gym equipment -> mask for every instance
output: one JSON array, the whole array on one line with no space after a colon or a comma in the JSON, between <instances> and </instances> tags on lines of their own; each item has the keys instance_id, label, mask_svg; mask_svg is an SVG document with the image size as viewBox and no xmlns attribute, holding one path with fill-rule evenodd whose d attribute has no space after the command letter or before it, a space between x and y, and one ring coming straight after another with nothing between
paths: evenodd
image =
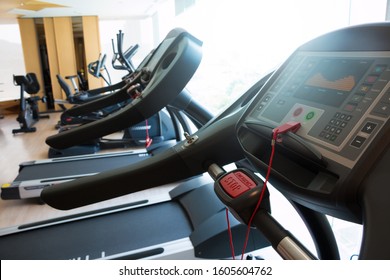
<instances>
[{"instance_id":1,"label":"gym equipment","mask_svg":"<svg viewBox=\"0 0 390 280\"><path fill-rule=\"evenodd\" d=\"M97 98L99 98L103 96L102 94L107 92L107 89L103 89L105 90L101 92L94 91L88 92L90 91L79 91L77 86L73 80L75 76L68 76L64 77L67 78L71 81L74 88L72 91L72 89L68 84L64 78L59 74L56 75L58 82L61 87L61 89L65 92L66 98L67 101L71 104L80 104L91 101ZM125 84L123 83L119 84L118 84L116 88L109 88L108 91L109 92L113 90L121 88Z\"/></svg>"},{"instance_id":2,"label":"gym equipment","mask_svg":"<svg viewBox=\"0 0 390 280\"><path fill-rule=\"evenodd\" d=\"M65 79L68 79L71 83L72 84L74 93L78 93L81 90L85 91L86 90L87 90L86 84L87 82L83 77L81 74L82 73L78 71L77 75L65 76ZM77 84L76 80L77 78L78 82ZM78 84L80 84L80 88L79 86Z\"/></svg>"},{"instance_id":3,"label":"gym equipment","mask_svg":"<svg viewBox=\"0 0 390 280\"><path fill-rule=\"evenodd\" d=\"M250 161L252 168L263 174L268 170L268 161L273 153L273 160L269 181L295 206L312 235L320 259L337 257L337 253L325 214L363 225L363 238L358 259L389 259L390 212L389 205L390 190L386 186L390 176L388 169L390 158L389 148L390 136L389 119L390 55L390 23L384 22L350 27L331 32L312 40L298 48L272 76L251 101L243 98L185 140L155 156L131 165L49 187L42 190L41 199L56 209L70 209L188 178L204 172L213 164L220 166L245 158ZM271 230L268 222L261 223L260 231ZM291 122L299 125L297 131L288 131L293 126ZM273 138L275 130L282 132Z\"/></svg>"},{"instance_id":4,"label":"gym equipment","mask_svg":"<svg viewBox=\"0 0 390 280\"><path fill-rule=\"evenodd\" d=\"M133 64L132 62L132 58L138 50L139 46L138 44L131 46L124 52L123 51L123 42L124 34L120 29L117 35L117 50L116 50L114 42L114 40L112 40L113 56L112 61L112 65L114 69L119 70L127 70L130 74L136 71L136 69Z\"/></svg>"},{"instance_id":5,"label":"gym equipment","mask_svg":"<svg viewBox=\"0 0 390 280\"><path fill-rule=\"evenodd\" d=\"M44 161L22 163L19 170L19 174L12 184L3 186L1 195L3 199L15 199L33 197L39 195L42 188L62 181L90 175L106 170L132 163L139 159L133 159L135 153L130 151L120 158L114 154L112 160L109 155L105 155L104 159L97 159L98 163L94 160L94 156L86 156L74 157ZM191 133L193 127L198 128L202 126L210 120L212 115L194 100L187 90L183 89L168 106L174 126L171 132L174 131L176 138L183 131ZM155 138L155 143L148 148L148 152L151 156L181 139L177 138L169 142L167 137L159 141ZM170 83L178 82L183 83L180 79L189 79L190 73L184 76L182 71L179 76L174 68L170 70L167 64L164 68L172 73L162 75L162 81L169 83L168 77L176 79ZM195 49L190 49L190 43L187 48L182 48L186 56L191 56L191 51L195 53L191 60L186 63L186 68L195 70L190 64L199 63L199 61L192 61L199 53L199 45L191 46ZM179 40L173 39L172 45L176 44L179 46L173 48L175 55L179 56L181 52L177 52L181 45L187 43L187 35L181 30L179 30ZM83 125L77 130L83 138L89 132L84 130L87 126ZM154 106L158 106L160 99L159 95L154 95L155 101ZM171 51L161 56L162 61L166 61L165 56L171 57ZM173 90L179 90L170 85L167 87ZM106 126L113 126L116 124L108 122ZM176 64L181 64L186 62L179 60ZM100 126L95 129L107 129L104 127ZM155 133L151 130L150 138ZM169 136L168 132L162 136ZM135 109L140 103L134 105ZM110 121L116 122L115 118ZM99 167L100 163L105 166ZM155 88L160 88L156 84ZM51 170L48 173L46 169ZM136 138L134 134L132 138ZM65 165L61 164L65 161ZM81 137L77 135L74 137Z\"/></svg>"},{"instance_id":6,"label":"gym equipment","mask_svg":"<svg viewBox=\"0 0 390 280\"><path fill-rule=\"evenodd\" d=\"M62 149L86 143L91 140L117 132L148 119L175 99L175 98L183 89L199 65L201 58L201 42L188 33L180 29L173 29L166 37L139 71L133 73L132 78L126 88L99 99L67 110L68 115L78 116L86 111L92 111L131 100L131 102L118 110L101 119L62 132L47 138L46 143L50 146L56 149Z\"/></svg>"},{"instance_id":7,"label":"gym equipment","mask_svg":"<svg viewBox=\"0 0 390 280\"><path fill-rule=\"evenodd\" d=\"M12 132L13 134L22 133L26 133L35 132L36 128L32 126L41 118L49 118L49 115L42 115L39 113L38 102L43 99L38 96L34 96L40 91L40 86L35 73L27 73L26 76L20 75L14 75L13 78L15 86L20 86L20 94L19 113L17 119L16 119L20 125L20 129L13 129ZM31 96L27 98L25 96L25 92Z\"/></svg>"},{"instance_id":8,"label":"gym equipment","mask_svg":"<svg viewBox=\"0 0 390 280\"><path fill-rule=\"evenodd\" d=\"M79 91L75 78L78 77L81 85L85 85L86 81L80 78L82 77L81 72L77 75L64 77L69 78L73 86L73 90L60 75L57 75L57 79L62 89L65 93L67 103L79 105L99 98L106 94L114 93L116 90L123 89L129 84L127 80L132 78L131 74L136 71L131 60L131 59L138 49L138 45L132 46L123 54L123 33L120 31L117 35L117 44L118 52L115 50L114 41L112 43L114 55L112 61L113 69L122 70L128 70L128 74L122 78L121 82L111 85L111 80L106 80L104 76L103 77L108 85L108 86L102 88L91 90L83 90ZM96 120L105 116L121 108L122 104L113 105L107 108L101 108L96 112L92 112L88 110L82 111L78 109L80 115L76 116L68 112L63 104L65 102L60 100L56 100L57 104L65 111L62 116L57 127L72 125L77 125ZM88 65L88 72L95 77L99 78L102 76L100 71L103 67L108 74L105 64L106 55L99 55L99 59L97 61L93 62ZM151 54L148 55L140 65L142 68Z\"/></svg>"},{"instance_id":9,"label":"gym equipment","mask_svg":"<svg viewBox=\"0 0 390 280\"><path fill-rule=\"evenodd\" d=\"M126 151L77 156L73 156L60 158L39 160L24 162L19 165L19 173L12 183L1 186L1 198L6 200L11 199L16 199L39 198L41 191L45 187L85 176L89 176L103 171L128 165L144 159L149 156L158 151L153 150L139 149Z\"/></svg>"},{"instance_id":10,"label":"gym equipment","mask_svg":"<svg viewBox=\"0 0 390 280\"><path fill-rule=\"evenodd\" d=\"M89 111L84 113L79 116L73 116L68 113L70 109L66 109L65 104L79 105L99 99L103 97L107 94L113 93L114 91L122 89L126 86L126 81L124 80L114 85L92 90L85 91L81 91L73 93L72 89L61 75L57 74L57 80L60 85L66 96L66 101L60 100L56 100L56 102L64 111L61 115L58 123L55 128L58 128L73 125L78 125L89 122L99 119L120 108L120 104L111 106L107 108L90 112Z\"/></svg>"},{"instance_id":11,"label":"gym equipment","mask_svg":"<svg viewBox=\"0 0 390 280\"><path fill-rule=\"evenodd\" d=\"M164 195L106 209L8 228L0 230L0 259L93 259L97 258L110 259L155 259L230 258L231 250L227 244L227 229L225 208L213 194L213 184L208 176L196 176L185 181L170 191L168 196ZM14 196L27 196L39 190L39 185L50 184L48 178L42 179L41 173L52 174L54 184L73 179L79 170L84 169L84 176L89 176L106 170L128 166L130 157L138 157L139 162L160 153L165 148L160 151L140 152L136 155L130 156L127 152L110 155L99 155L57 159L26 163L22 166L17 180L24 181L18 190L14 189ZM186 111L192 119L197 119L197 123L206 123L208 118L203 108L197 110L197 106L193 106L189 97L176 99L174 105L184 109L186 103L190 109ZM247 228L231 217L230 225L236 247L235 254L241 254L242 241ZM262 236L252 230L247 252L269 246ZM268 75L254 85L243 97L248 100L255 95L269 77ZM32 244L25 246L32 241L39 236L45 236ZM36 182L28 187L27 179ZM2 196L8 188L3 188ZM93 235L87 234L94 231Z\"/></svg>"},{"instance_id":12,"label":"gym equipment","mask_svg":"<svg viewBox=\"0 0 390 280\"><path fill-rule=\"evenodd\" d=\"M111 84L111 79L108 71L105 65L106 56L105 54L103 55L100 54L98 60L95 61L88 64L88 72L95 77L99 79L101 76L108 86L112 85ZM100 72L105 71L107 75L107 78Z\"/></svg>"},{"instance_id":13,"label":"gym equipment","mask_svg":"<svg viewBox=\"0 0 390 280\"><path fill-rule=\"evenodd\" d=\"M109 136L91 140L88 142L81 145L77 145L64 149L57 149L50 147L48 153L48 157L51 158L65 157L89 154L93 154L106 149L110 149L137 148L141 146L146 147L178 138L177 131L170 115L166 110L162 110L146 120L131 126L123 130L123 132L119 138L114 138ZM63 129L60 129L59 133L62 133Z\"/></svg>"},{"instance_id":14,"label":"gym equipment","mask_svg":"<svg viewBox=\"0 0 390 280\"><path fill-rule=\"evenodd\" d=\"M102 94L106 94L122 88L126 85L126 80L135 70L131 59L139 48L139 45L132 46L123 54L123 38L124 34L120 31L117 35L117 45L118 51L115 50L114 42L112 39L112 44L114 55L112 59L112 64L114 69L123 70L128 70L128 74L124 76L121 82L111 85L111 81L109 74L105 65L106 55L99 55L99 58L95 61L88 64L88 72L95 77L98 78L102 77L104 79L108 86L100 89L90 90L91 91L86 90L86 86L87 82L80 72L76 75L70 76L66 76L65 79L69 79L73 87L73 91L60 74L57 75L57 79L63 91L65 92L67 101L71 104L81 104L95 99L101 97ZM108 78L100 74L102 70L105 70L108 76ZM82 90L80 90L75 80L77 77ZM73 123L66 123L63 125L70 124L75 124ZM57 101L60 105L61 102Z\"/></svg>"},{"instance_id":15,"label":"gym equipment","mask_svg":"<svg viewBox=\"0 0 390 280\"><path fill-rule=\"evenodd\" d=\"M41 192L43 188L63 182L86 176L90 176L100 172L128 165L155 155L163 150L176 144L180 139L169 140L165 139L162 141L155 141L151 146L146 149L134 149L118 152L95 154L90 154L57 158L52 157L51 159L24 162L19 165L19 173L12 183L3 184L1 188L1 198L5 200L16 199L39 198ZM169 107L172 112L173 116L175 126L174 131L177 136L181 130L192 134L194 126L197 130L207 123L213 116L193 99L187 91L183 91ZM261 86L268 77L266 75L251 91L253 92Z\"/></svg>"},{"instance_id":16,"label":"gym equipment","mask_svg":"<svg viewBox=\"0 0 390 280\"><path fill-rule=\"evenodd\" d=\"M140 68L128 78L126 86L116 92L104 97L70 109L63 113L60 119L76 118L84 122L84 112L92 112L115 106L122 106L121 110L111 111L108 115L89 123L85 123L81 126L63 130L59 134L48 137L45 142L50 146L49 156L68 156L79 154L93 153L107 145L111 148L114 145L130 146L134 141L130 139L124 138L119 141L100 141L101 137L118 131L127 130L134 134L134 130L140 127L145 127L144 122L148 119L152 120L157 117L149 114L157 114L158 110L162 108L159 104L165 106L177 96L191 77L199 64L201 57L201 42L186 32L180 29L173 29L166 37L156 50L141 63ZM135 102L139 106L147 106L149 111L147 115L140 115L133 105ZM164 137L164 140L169 140L176 136L159 133L154 137ZM158 127L171 124L160 117L163 122Z\"/></svg>"},{"instance_id":17,"label":"gym equipment","mask_svg":"<svg viewBox=\"0 0 390 280\"><path fill-rule=\"evenodd\" d=\"M123 39L124 35L120 30L117 36L117 52L115 48L114 41L112 40L113 53L112 64L114 69L121 70L127 70L128 72L119 83L98 89L73 93L69 86L61 77L57 77L59 82L67 97L67 101L72 104L76 104L80 105L98 98L105 94L113 93L118 90L126 91L129 86L132 85L132 80L135 78L133 74L137 69L137 73L143 69L153 54L153 50L146 56L136 70L131 60L131 59L138 49L138 45L131 46L126 52L123 52ZM127 104L120 99L116 105L114 100L109 107L104 104L106 103L100 103L96 106L88 107L84 106L75 110L66 110L61 117L60 124L64 126L68 125L81 124L93 121L104 117ZM98 60L89 64L88 69L90 74L96 77L101 77L100 70L105 64L105 56L100 55ZM167 36L167 40L171 36L175 36L177 32L181 32L176 29L171 31Z\"/></svg>"}]
</instances>

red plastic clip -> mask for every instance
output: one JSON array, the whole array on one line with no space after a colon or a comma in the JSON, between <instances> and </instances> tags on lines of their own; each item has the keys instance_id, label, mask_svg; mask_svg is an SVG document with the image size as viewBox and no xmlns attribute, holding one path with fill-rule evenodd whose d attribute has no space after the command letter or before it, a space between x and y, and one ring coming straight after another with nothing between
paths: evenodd
<instances>
[{"instance_id":1,"label":"red plastic clip","mask_svg":"<svg viewBox=\"0 0 390 280\"><path fill-rule=\"evenodd\" d=\"M148 119L145 120L145 124L146 130L145 128L146 135L145 144L145 148L149 148L153 141L152 137L151 139L149 135L149 130Z\"/></svg>"},{"instance_id":2,"label":"red plastic clip","mask_svg":"<svg viewBox=\"0 0 390 280\"><path fill-rule=\"evenodd\" d=\"M298 131L301 126L301 123L294 121L289 121L273 129L273 140L275 141L282 142L280 141L282 140L277 137L281 134L284 134L290 131L294 133Z\"/></svg>"}]
</instances>

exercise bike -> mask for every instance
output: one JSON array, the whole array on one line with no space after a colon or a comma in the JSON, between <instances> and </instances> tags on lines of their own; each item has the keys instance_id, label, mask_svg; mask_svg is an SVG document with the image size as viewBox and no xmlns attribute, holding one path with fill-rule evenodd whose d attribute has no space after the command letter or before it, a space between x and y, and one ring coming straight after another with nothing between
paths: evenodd
<instances>
[{"instance_id":1,"label":"exercise bike","mask_svg":"<svg viewBox=\"0 0 390 280\"><path fill-rule=\"evenodd\" d=\"M40 91L40 86L36 77L35 73L29 73L25 76L21 75L14 75L14 83L16 86L20 86L20 109L19 114L16 120L20 123L20 129L13 129L12 132L13 134L20 133L29 133L37 131L33 125L41 118L49 118L49 115L41 115L39 112L38 101L44 101L44 99L36 95ZM30 97L26 98L24 93L29 93Z\"/></svg>"}]
</instances>

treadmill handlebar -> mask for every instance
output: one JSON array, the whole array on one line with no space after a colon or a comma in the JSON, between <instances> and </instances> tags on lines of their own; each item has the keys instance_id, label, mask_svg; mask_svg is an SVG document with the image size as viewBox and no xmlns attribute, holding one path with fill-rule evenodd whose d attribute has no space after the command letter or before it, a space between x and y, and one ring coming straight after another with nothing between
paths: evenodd
<instances>
[{"instance_id":1,"label":"treadmill handlebar","mask_svg":"<svg viewBox=\"0 0 390 280\"><path fill-rule=\"evenodd\" d=\"M191 176L188 170L173 149L169 149L150 158L126 167L100 173L96 175L85 177L64 183L47 187L42 191L41 196L44 202L53 207L62 210L67 210L95 203L146 189L180 180Z\"/></svg>"},{"instance_id":2,"label":"treadmill handlebar","mask_svg":"<svg viewBox=\"0 0 390 280\"><path fill-rule=\"evenodd\" d=\"M240 160L244 157L241 149L235 134L235 125L241 113L237 113L228 116L215 122L212 122L199 130L196 134L191 137L194 141L185 140L180 142L173 147L144 160L128 166L108 171L102 172L98 174L51 186L44 189L41 194L41 198L44 202L53 207L62 210L67 210L95 203L143 190L152 188L186 179L206 172L209 163L213 162L221 166Z\"/></svg>"},{"instance_id":3,"label":"treadmill handlebar","mask_svg":"<svg viewBox=\"0 0 390 280\"><path fill-rule=\"evenodd\" d=\"M68 109L64 113L70 116L79 116L89 114L96 111L101 110L113 105L117 104L122 101L127 99L129 97L121 93L126 92L128 84L126 80L124 80L114 85L96 89L90 90L87 92L88 96L98 96L100 99L93 100Z\"/></svg>"}]
</instances>

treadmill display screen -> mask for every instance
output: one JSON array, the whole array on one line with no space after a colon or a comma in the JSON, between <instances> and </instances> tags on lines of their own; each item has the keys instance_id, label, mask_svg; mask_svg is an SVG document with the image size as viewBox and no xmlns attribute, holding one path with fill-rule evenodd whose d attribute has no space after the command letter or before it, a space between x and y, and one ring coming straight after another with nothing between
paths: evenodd
<instances>
[{"instance_id":1,"label":"treadmill display screen","mask_svg":"<svg viewBox=\"0 0 390 280\"><path fill-rule=\"evenodd\" d=\"M360 59L337 59L325 58L316 63L309 60L304 66L308 71L309 73L302 85L294 94L295 97L330 106L339 107L345 100L349 94L356 86L373 62L372 60Z\"/></svg>"},{"instance_id":2,"label":"treadmill display screen","mask_svg":"<svg viewBox=\"0 0 390 280\"><path fill-rule=\"evenodd\" d=\"M264 93L248 115L248 121L272 123L273 126L279 125L292 121L299 122L301 126L297 134L307 140L325 149L336 153L338 158L343 157L345 166L352 167L382 124L390 117L390 52L309 52L301 51L296 53L280 69L278 77L266 88Z\"/></svg>"}]
</instances>

